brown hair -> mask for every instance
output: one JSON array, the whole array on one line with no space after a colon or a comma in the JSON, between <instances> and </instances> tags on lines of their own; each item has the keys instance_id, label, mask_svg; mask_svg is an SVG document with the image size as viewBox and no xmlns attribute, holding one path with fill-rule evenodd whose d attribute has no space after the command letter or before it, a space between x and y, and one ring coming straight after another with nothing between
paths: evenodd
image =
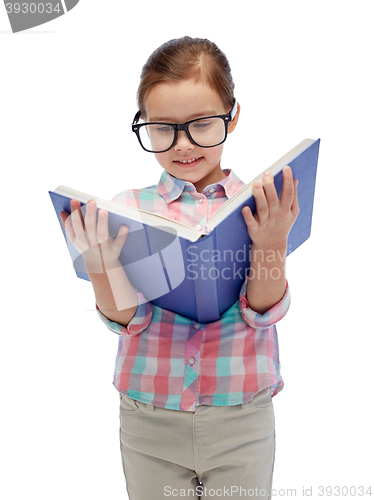
<instances>
[{"instance_id":1,"label":"brown hair","mask_svg":"<svg viewBox=\"0 0 374 500\"><path fill-rule=\"evenodd\" d=\"M149 91L159 82L175 82L192 79L206 83L220 95L224 105L230 108L234 105L234 84L229 63L224 53L212 42L206 39L196 38L186 36L178 39L173 39L165 43L153 52L142 69L141 78L137 94L138 105L143 117L145 113L144 101Z\"/></svg>"}]
</instances>

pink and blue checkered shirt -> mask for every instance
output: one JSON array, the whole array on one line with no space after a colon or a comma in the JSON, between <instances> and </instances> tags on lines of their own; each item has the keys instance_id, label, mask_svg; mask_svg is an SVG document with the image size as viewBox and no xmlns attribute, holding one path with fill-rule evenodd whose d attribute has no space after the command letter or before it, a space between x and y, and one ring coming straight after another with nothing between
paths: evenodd
<instances>
[{"instance_id":1,"label":"pink and blue checkered shirt","mask_svg":"<svg viewBox=\"0 0 374 500\"><path fill-rule=\"evenodd\" d=\"M199 324L192 320L147 302L142 294L138 293L139 304L136 313L126 328L109 320L97 308L99 315L109 329L120 336L113 383L118 391L142 402L174 410L193 411L200 405L211 405L222 406L237 405L251 400L258 391L270 386L272 397L284 387L280 372L277 332L275 325L287 312L290 302L288 285L283 299L262 315L250 309L246 297L247 278L243 284L237 301L215 322ZM229 170L225 170L226 179L208 186L199 194L193 184L176 178L164 171L157 186L125 191L116 196L113 200L119 203L159 214L191 226L204 226L225 201L245 185Z\"/></svg>"}]
</instances>

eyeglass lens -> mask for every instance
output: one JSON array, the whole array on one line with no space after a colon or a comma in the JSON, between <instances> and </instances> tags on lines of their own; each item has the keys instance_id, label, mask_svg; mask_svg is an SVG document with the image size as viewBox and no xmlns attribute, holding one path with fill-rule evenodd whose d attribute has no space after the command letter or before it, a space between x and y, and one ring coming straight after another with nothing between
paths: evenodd
<instances>
[{"instance_id":1,"label":"eyeglass lens","mask_svg":"<svg viewBox=\"0 0 374 500\"><path fill-rule=\"evenodd\" d=\"M188 125L188 130L193 140L197 145L205 147L214 146L223 142L225 138L225 124L222 118L212 117L194 121ZM139 128L139 134L143 145L147 150L154 151L163 151L170 148L174 140L175 131L174 127L160 123L143 126Z\"/></svg>"}]
</instances>

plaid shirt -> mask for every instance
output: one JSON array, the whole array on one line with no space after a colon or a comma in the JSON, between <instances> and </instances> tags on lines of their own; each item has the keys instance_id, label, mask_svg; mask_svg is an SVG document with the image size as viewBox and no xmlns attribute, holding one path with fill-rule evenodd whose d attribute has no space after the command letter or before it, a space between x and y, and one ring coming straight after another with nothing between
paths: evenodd
<instances>
[{"instance_id":1,"label":"plaid shirt","mask_svg":"<svg viewBox=\"0 0 374 500\"><path fill-rule=\"evenodd\" d=\"M142 402L165 408L186 411L194 411L198 405L214 405L218 406L237 405L251 400L258 391L270 386L272 397L284 387L280 372L277 334L275 325L286 313L289 307L290 297L288 285L283 299L262 315L250 309L246 297L247 276L237 301L217 321L204 324L199 324L188 318L146 302L142 294L138 293L139 304L136 313L126 328L107 319L96 306L99 315L109 329L119 335L119 343L113 385L122 393ZM199 194L192 183L175 178L164 171L157 186L125 191L116 196L113 201L156 213L191 226L206 224L222 204L244 186L231 170L225 170L226 179L208 186Z\"/></svg>"}]
</instances>

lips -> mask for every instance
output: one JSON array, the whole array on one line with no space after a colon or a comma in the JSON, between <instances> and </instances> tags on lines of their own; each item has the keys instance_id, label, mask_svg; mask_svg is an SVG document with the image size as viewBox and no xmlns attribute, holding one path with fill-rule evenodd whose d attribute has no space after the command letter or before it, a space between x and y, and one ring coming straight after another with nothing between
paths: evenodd
<instances>
[{"instance_id":1,"label":"lips","mask_svg":"<svg viewBox=\"0 0 374 500\"><path fill-rule=\"evenodd\" d=\"M185 158L178 160L174 160L174 163L178 164L179 166L186 167L198 165L196 164L199 163L202 158L202 157L197 158L193 157L189 157L191 158Z\"/></svg>"}]
</instances>

